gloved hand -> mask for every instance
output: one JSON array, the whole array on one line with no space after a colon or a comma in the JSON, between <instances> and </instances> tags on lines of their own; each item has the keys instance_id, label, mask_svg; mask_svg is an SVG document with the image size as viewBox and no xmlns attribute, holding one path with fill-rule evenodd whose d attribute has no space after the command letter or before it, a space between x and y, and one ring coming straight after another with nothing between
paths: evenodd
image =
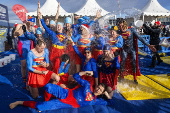
<instances>
[{"instance_id":1,"label":"gloved hand","mask_svg":"<svg viewBox=\"0 0 170 113\"><path fill-rule=\"evenodd\" d=\"M23 32L26 32L26 26L24 25L22 25Z\"/></svg>"}]
</instances>

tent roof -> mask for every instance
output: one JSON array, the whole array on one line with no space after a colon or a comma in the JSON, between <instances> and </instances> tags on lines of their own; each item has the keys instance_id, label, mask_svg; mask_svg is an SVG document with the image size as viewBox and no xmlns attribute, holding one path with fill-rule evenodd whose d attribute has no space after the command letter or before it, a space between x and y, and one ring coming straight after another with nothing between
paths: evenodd
<instances>
[{"instance_id":1,"label":"tent roof","mask_svg":"<svg viewBox=\"0 0 170 113\"><path fill-rule=\"evenodd\" d=\"M149 0L149 1L146 6L142 9L143 15L150 16L170 16L170 11L166 9L159 4L157 0Z\"/></svg>"},{"instance_id":2,"label":"tent roof","mask_svg":"<svg viewBox=\"0 0 170 113\"><path fill-rule=\"evenodd\" d=\"M86 4L79 10L76 12L75 13L75 14L82 15L91 16L95 16L97 11L97 10L101 10L102 11L101 14L103 16L109 13L110 12L108 12L99 6L97 2L94 0L87 0Z\"/></svg>"},{"instance_id":3,"label":"tent roof","mask_svg":"<svg viewBox=\"0 0 170 113\"><path fill-rule=\"evenodd\" d=\"M46 1L42 7L41 6L40 10L43 16L55 16L57 11L58 2L55 0L46 0ZM72 14L67 12L66 12L60 5L59 15L62 16L67 16ZM33 12L27 13L27 17L28 15L31 16L37 16L37 11L35 11Z\"/></svg>"}]
</instances>

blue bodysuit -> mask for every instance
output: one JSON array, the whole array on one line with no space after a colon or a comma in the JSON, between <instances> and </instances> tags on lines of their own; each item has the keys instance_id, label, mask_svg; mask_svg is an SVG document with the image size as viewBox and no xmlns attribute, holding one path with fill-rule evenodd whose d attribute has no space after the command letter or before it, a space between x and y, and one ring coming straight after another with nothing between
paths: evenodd
<instances>
[{"instance_id":1,"label":"blue bodysuit","mask_svg":"<svg viewBox=\"0 0 170 113\"><path fill-rule=\"evenodd\" d=\"M70 108L75 107L69 104L61 102L62 99L66 99L69 95L70 96L74 99L76 99L76 101L70 100L67 101L74 102L79 105L79 107L91 105L106 105L108 104L107 101L104 100L100 98L95 98L94 94L90 91L90 83L88 81L81 79L79 73L77 73L73 75L73 77L81 86L80 88L73 90L72 89L70 94L70 90L61 88L60 86L53 84L50 83L45 86L45 90L49 93L57 97L59 99L54 99L49 101L43 102L41 102L37 103L35 108L36 108L40 111L51 110L55 109ZM60 98L61 100L59 100Z\"/></svg>"}]
</instances>

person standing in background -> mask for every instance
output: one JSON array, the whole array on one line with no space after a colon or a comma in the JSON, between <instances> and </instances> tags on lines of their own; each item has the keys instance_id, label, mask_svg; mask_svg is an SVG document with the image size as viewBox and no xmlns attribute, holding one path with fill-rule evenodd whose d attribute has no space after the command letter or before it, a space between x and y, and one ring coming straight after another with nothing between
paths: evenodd
<instances>
[{"instance_id":1,"label":"person standing in background","mask_svg":"<svg viewBox=\"0 0 170 113\"><path fill-rule=\"evenodd\" d=\"M162 62L164 61L162 60L161 59L158 53L158 52L160 49L160 44L159 46L160 40L160 36L159 38L161 31L160 27L161 23L162 22L158 21L156 22L155 22L154 26L150 27L145 24L143 24L143 26L146 30L147 31L149 32L150 38L150 44L155 46L156 50L157 51L153 52L152 61L150 66L149 67L153 68L157 65L158 65ZM157 64L156 62L157 59Z\"/></svg>"}]
</instances>

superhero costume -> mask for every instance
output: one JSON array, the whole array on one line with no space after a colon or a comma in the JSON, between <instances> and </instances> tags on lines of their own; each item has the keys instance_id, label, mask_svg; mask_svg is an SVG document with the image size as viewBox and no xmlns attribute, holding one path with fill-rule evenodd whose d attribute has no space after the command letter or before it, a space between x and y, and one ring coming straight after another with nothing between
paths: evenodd
<instances>
[{"instance_id":1,"label":"superhero costume","mask_svg":"<svg viewBox=\"0 0 170 113\"><path fill-rule=\"evenodd\" d=\"M69 75L68 72L70 65L70 64L65 65L65 62L61 62L60 68L59 69L58 74L60 77L60 81L56 84L58 85L63 84L67 84L68 83L68 79Z\"/></svg>"},{"instance_id":2,"label":"superhero costume","mask_svg":"<svg viewBox=\"0 0 170 113\"><path fill-rule=\"evenodd\" d=\"M81 53L76 45L73 46L73 47L75 51L80 58L82 63L81 66L81 71L93 71L93 76L91 76L83 75L82 78L90 82L91 88L92 92L95 84L94 83L94 80L95 82L94 78L98 78L97 66L96 61L94 58L91 58L88 62L84 61L86 60L86 57Z\"/></svg>"},{"instance_id":3,"label":"superhero costume","mask_svg":"<svg viewBox=\"0 0 170 113\"><path fill-rule=\"evenodd\" d=\"M93 52L93 56L95 59L99 58L97 57L103 53L103 47L105 44L105 39L103 37L99 37L95 39L94 42L95 44Z\"/></svg>"},{"instance_id":4,"label":"superhero costume","mask_svg":"<svg viewBox=\"0 0 170 113\"><path fill-rule=\"evenodd\" d=\"M116 57L110 61L108 61L104 60L103 55L101 55L99 56L97 62L98 60L98 64L97 67L98 65L99 77L99 83L105 83L106 85L111 87L113 91L114 90L116 89L117 82L117 78L119 73L118 73L120 68L120 64L118 58L119 57Z\"/></svg>"},{"instance_id":5,"label":"superhero costume","mask_svg":"<svg viewBox=\"0 0 170 113\"><path fill-rule=\"evenodd\" d=\"M116 50L120 50L122 48L123 44L123 39L121 35L120 35L113 40L108 40L107 42L110 44L112 52L114 53ZM116 42L117 41L119 42Z\"/></svg>"},{"instance_id":6,"label":"superhero costume","mask_svg":"<svg viewBox=\"0 0 170 113\"><path fill-rule=\"evenodd\" d=\"M44 54L40 57L35 56L33 52L31 51L29 51L27 59L27 66L29 71L28 74L28 82L27 82L29 86L37 88L35 87L42 87L44 86L50 81L52 73L54 72L50 71L45 75L46 74L40 74L34 73L34 70L45 71L47 71L47 69L41 66L40 67L40 62L42 61L46 61L44 62L49 63L49 56L48 58L49 53L47 49L45 49L44 52Z\"/></svg>"},{"instance_id":7,"label":"superhero costume","mask_svg":"<svg viewBox=\"0 0 170 113\"><path fill-rule=\"evenodd\" d=\"M23 105L26 106L33 108L35 108L40 111L51 110L55 109L70 108L74 107L75 108L91 105L104 105L113 104L108 101L107 103L107 101L100 98L96 98L92 92L91 93L90 87L90 83L88 81L81 79L79 73L77 73L73 75L74 79L82 86L80 88L73 90L68 89L64 89L57 85L53 84L50 83L45 86L45 90L49 93L57 97L59 99L54 99L49 101L41 102L28 101L24 101Z\"/></svg>"},{"instance_id":8,"label":"superhero costume","mask_svg":"<svg viewBox=\"0 0 170 113\"><path fill-rule=\"evenodd\" d=\"M58 73L58 71L60 64L60 59L59 59L62 54L64 54L64 48L67 41L65 34L61 33L56 33L49 28L47 26L44 21L44 19L41 19L41 21L42 25L48 34L49 34L52 41L52 46L50 52L50 60L53 64L53 71L56 73Z\"/></svg>"},{"instance_id":9,"label":"superhero costume","mask_svg":"<svg viewBox=\"0 0 170 113\"><path fill-rule=\"evenodd\" d=\"M75 37L72 37L73 42L76 42L78 46L79 51L83 54L84 54L84 50L86 47L90 47L91 45L91 41L94 40L94 37L91 36L91 34L89 38L83 38L82 39L81 34L79 34ZM76 55L76 64L81 64L81 58L80 60L79 56Z\"/></svg>"},{"instance_id":10,"label":"superhero costume","mask_svg":"<svg viewBox=\"0 0 170 113\"><path fill-rule=\"evenodd\" d=\"M121 36L122 34L123 40L123 45L121 53L121 75L122 77L126 75L132 75L134 76L134 80L137 80L136 76L140 76L140 72L138 60L138 48L137 39L139 39L143 44L148 46L149 45L137 32L134 28L129 28L131 29L128 29L124 32L120 31ZM131 64L133 65L128 65Z\"/></svg>"}]
</instances>

